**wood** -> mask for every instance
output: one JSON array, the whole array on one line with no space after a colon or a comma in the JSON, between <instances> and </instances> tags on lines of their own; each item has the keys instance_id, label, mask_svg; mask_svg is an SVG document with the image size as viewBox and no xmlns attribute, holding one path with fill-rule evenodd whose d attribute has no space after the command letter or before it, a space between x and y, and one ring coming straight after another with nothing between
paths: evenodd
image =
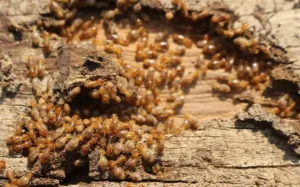
<instances>
[{"instance_id":1,"label":"wood","mask_svg":"<svg viewBox=\"0 0 300 187\"><path fill-rule=\"evenodd\" d=\"M207 78L198 81L197 86L189 91L182 112L189 111L198 117L202 124L200 129L196 132L186 132L180 135L168 135L165 145L165 151L162 159L165 169L164 175L158 177L147 175L143 176L144 180L141 184L148 186L256 186L300 186L300 158L288 144L286 138L278 135L270 126L247 122L235 122L232 118L244 109L246 104L240 104L234 105L231 99L220 100L211 93L211 82L216 76L214 72L210 72ZM234 0L223 0L232 8L241 15L241 19L256 27L260 33L269 33L268 36L275 35L279 45L287 49L289 57L295 60L294 69L299 69L300 63L300 37L299 33L300 21L299 9L293 9L294 2L282 0L246 0L242 1ZM15 41L13 35L6 30L10 24L26 23L36 20L40 13L48 13L46 1L33 0L29 1L13 0L0 0L0 59L7 55L6 61L1 61L1 64L12 64L12 70L16 78L14 84L24 80L26 67L25 63L28 54L41 54L40 49L32 49L28 33L24 33L21 41ZM6 139L13 134L15 121L18 115L26 111L32 97L28 79L17 94L13 97L2 90L0 101L0 159L6 160L8 168L20 172L26 170L27 158L17 157L9 157L6 145ZM81 181L65 185L68 186L123 186L129 182L116 182L108 181L85 183L80 184ZM192 1L187 1L190 8L198 8L211 1ZM160 0L161 5L168 9L171 5L169 0ZM50 72L55 70L50 57L46 69ZM187 60L191 62L196 55L191 50L191 57ZM0 174L0 184L6 181ZM128 58L132 58L132 52L128 50ZM259 16L251 14L260 10Z\"/></svg>"}]
</instances>

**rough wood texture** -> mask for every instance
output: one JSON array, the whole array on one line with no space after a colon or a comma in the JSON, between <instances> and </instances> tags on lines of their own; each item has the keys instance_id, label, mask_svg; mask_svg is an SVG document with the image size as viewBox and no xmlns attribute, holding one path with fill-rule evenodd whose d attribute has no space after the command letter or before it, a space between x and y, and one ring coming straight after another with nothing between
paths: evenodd
<instances>
[{"instance_id":1,"label":"rough wood texture","mask_svg":"<svg viewBox=\"0 0 300 187\"><path fill-rule=\"evenodd\" d=\"M183 111L189 111L198 116L203 124L200 130L196 132L187 132L181 135L169 135L166 140L163 161L165 168L164 174L156 178L152 176L146 176L141 184L148 186L265 186L300 186L300 158L288 144L286 138L280 136L268 125L245 122L236 123L229 119L245 107L245 104L234 105L231 99L221 100L211 94L210 80L214 77L213 72L207 79L199 81L197 87L191 90L187 98ZM270 37L275 34L278 45L286 48L290 57L295 59L294 68L299 70L300 62L300 36L299 32L300 22L300 14L299 9L294 9L295 1L277 0L223 0L231 7L246 21L262 34L267 33ZM40 51L31 48L29 37L24 34L21 41L15 41L15 37L7 31L7 26L12 23L30 22L36 19L39 13L47 13L47 1L32 0L28 1L17 0L0 0L0 57L7 55L6 62L12 62L13 72L19 81L24 79L25 62L28 54L40 54ZM15 120L18 115L26 110L32 96L29 88L25 84L15 97L2 93L0 100L0 158L7 161L8 168L17 171L22 171L26 169L26 159L8 157L8 151L6 147L6 140L14 131ZM128 182L113 182L106 181L78 184L74 182L66 186L124 186ZM189 8L197 8L206 4L209 0L188 0ZM160 0L161 6L170 7L170 0ZM49 65L49 72L53 66ZM215 118L224 120L210 120ZM5 181L0 179L0 184Z\"/></svg>"}]
</instances>

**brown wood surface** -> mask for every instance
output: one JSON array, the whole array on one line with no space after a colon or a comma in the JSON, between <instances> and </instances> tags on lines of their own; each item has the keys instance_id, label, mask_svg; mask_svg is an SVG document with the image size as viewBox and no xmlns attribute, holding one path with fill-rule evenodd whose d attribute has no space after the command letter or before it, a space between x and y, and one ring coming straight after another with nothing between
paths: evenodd
<instances>
[{"instance_id":1,"label":"brown wood surface","mask_svg":"<svg viewBox=\"0 0 300 187\"><path fill-rule=\"evenodd\" d=\"M163 175L158 177L152 176L144 176L144 181L140 183L146 186L300 186L300 158L288 144L286 138L279 136L271 127L245 122L236 123L232 119L234 115L243 110L247 104L233 104L232 99L222 100L211 93L211 83L216 73L211 71L204 80L199 80L196 87L191 89L184 106L182 112L188 111L197 116L201 123L201 128L195 132L186 132L180 135L168 135L165 144L165 149L163 160L165 171ZM242 20L246 21L260 33L267 33L269 37L275 36L279 45L287 49L289 57L295 61L292 66L297 70L300 65L300 9L294 8L297 1L277 0L223 0L240 15ZM22 41L15 41L13 35L7 31L7 25L30 22L38 18L39 14L48 12L47 5L48 1L32 0L25 1L21 0L0 0L0 58L6 57L6 63L12 63L13 73L16 77L15 84L24 79L25 64L28 54L41 54L41 51L32 48L28 34L24 33ZM9 98L3 92L0 101L0 159L6 160L8 168L17 171L25 171L27 162L25 157L9 157L6 145L6 139L13 134L17 116L26 111L32 97L28 79L15 97ZM105 181L84 183L74 180L69 186L123 186L129 182L121 182ZM209 0L186 0L190 8L195 9L206 5ZM189 51L186 64L193 60L197 52ZM171 6L169 0L159 0L161 4L167 8ZM132 59L132 51L125 51L125 58ZM47 64L48 71L56 70L54 65ZM0 177L0 184L6 180Z\"/></svg>"}]
</instances>

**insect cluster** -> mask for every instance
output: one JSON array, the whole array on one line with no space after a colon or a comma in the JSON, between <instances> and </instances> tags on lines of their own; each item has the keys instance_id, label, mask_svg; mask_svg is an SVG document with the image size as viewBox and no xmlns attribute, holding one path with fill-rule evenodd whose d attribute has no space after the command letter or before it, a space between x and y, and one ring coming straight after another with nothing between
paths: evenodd
<instances>
[{"instance_id":1,"label":"insect cluster","mask_svg":"<svg viewBox=\"0 0 300 187\"><path fill-rule=\"evenodd\" d=\"M49 5L55 18L39 20L37 24L42 34L42 40L38 30L34 27L32 37L32 43L34 47L41 46L46 57L51 51L51 30L66 38L66 42L89 41L115 58L115 65L120 78L113 80L109 80L101 78L87 79L83 84L70 87L64 96L59 99L54 98L53 90L55 82L45 71L44 61L29 56L27 62L28 72L36 98L32 103L29 118L21 117L17 122L15 135L9 138L7 142L10 152L27 154L29 164L33 169L22 178L16 179L10 171L6 173L11 182L6 186L27 186L32 176L42 169L49 166L53 152L63 156L73 155L69 161L75 167L82 167L89 164L88 154L97 149L99 157L98 166L100 171L111 177L122 180L127 179L138 181L142 180L137 168L145 163L150 167L151 172L157 174L163 170L159 162L164 150L164 134L169 133L177 134L187 129L199 129L197 118L187 112L180 124L174 122L174 118L180 113L180 109L184 104L186 90L207 74L208 70L222 69L212 87L215 91L225 93L240 93L247 90L262 91L270 81L269 73L274 65L265 59L271 56L269 50L258 43L257 39L244 37L250 31L245 23L238 28L233 28L230 23L233 14L207 10L200 12L189 12L186 4L179 0L173 0L175 8L181 11L184 18L193 24L202 21L215 32L186 34L179 30L151 33L147 26L152 20L159 19L171 25L176 25L175 10L156 15L148 14L139 1L125 0L117 0L115 9L102 11L100 18L95 15L85 19L76 13L82 8L89 7L101 8L104 4L100 1L61 1L51 0ZM295 104L285 96L278 102L279 106L276 112L282 117L287 116L286 108L293 109ZM183 62L187 52L196 46L200 52L193 65ZM134 56L135 62L127 62L124 58L124 47L135 47ZM120 32L123 27L120 23L125 14L128 18L130 27L126 34ZM43 87L40 80L47 77L47 87ZM104 29L105 39L99 32ZM244 53L236 54L237 48ZM233 43L235 47L228 45L229 41ZM197 30L195 25L191 31Z\"/></svg>"},{"instance_id":2,"label":"insect cluster","mask_svg":"<svg viewBox=\"0 0 300 187\"><path fill-rule=\"evenodd\" d=\"M287 94L286 94L282 96L276 101L275 106L273 109L273 113L277 115L282 118L291 118L300 119L299 106L296 101L291 95Z\"/></svg>"}]
</instances>

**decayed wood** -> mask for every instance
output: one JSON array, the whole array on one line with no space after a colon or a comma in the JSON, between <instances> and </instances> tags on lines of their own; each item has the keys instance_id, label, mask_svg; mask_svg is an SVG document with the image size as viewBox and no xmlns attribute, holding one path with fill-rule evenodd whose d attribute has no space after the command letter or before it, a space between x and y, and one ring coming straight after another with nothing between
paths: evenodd
<instances>
[{"instance_id":1,"label":"decayed wood","mask_svg":"<svg viewBox=\"0 0 300 187\"><path fill-rule=\"evenodd\" d=\"M182 112L188 111L196 115L203 124L198 132L186 132L180 135L168 135L165 145L165 151L162 159L165 171L162 175L157 177L149 175L144 176L144 180L141 184L148 186L202 186L206 185L215 186L277 186L300 185L300 159L287 142L286 138L278 135L270 126L248 122L235 122L231 119L237 113L245 108L246 104L240 104L234 105L231 99L220 100L211 93L211 83L216 74L212 72L204 80L200 80L195 88L191 89ZM294 3L289 1L279 0L246 0L242 1L232 0L224 0L232 7L251 25L255 25L262 34L269 31L277 36L278 44L286 48L292 58L298 59L292 67L296 67L300 65L299 31L297 29L300 23L299 10L293 9ZM13 72L18 80L24 80L25 63L28 54L42 55L40 49L32 49L29 37L25 32L21 41L15 41L13 35L7 32L7 26L12 23L30 22L36 19L40 13L48 13L46 1L35 0L29 1L0 0L0 56L7 55L13 66ZM16 117L21 113L26 111L32 97L29 81L25 80L23 85L15 97L2 93L0 100L0 159L6 160L9 169L22 172L26 169L26 158L17 158L9 157L6 145L6 139L13 134ZM66 186L97 186L101 185L114 186L124 186L128 182L105 182L93 182L89 184L70 184ZM205 5L207 1L192 1L187 1L192 9ZM49 60L47 65L48 71L55 71L56 67ZM160 0L162 6L170 7L170 1ZM251 14L260 10L260 18ZM132 58L130 50L127 58ZM191 62L194 53L191 51ZM6 180L0 180L0 184ZM263 10L256 8L260 6Z\"/></svg>"}]
</instances>

